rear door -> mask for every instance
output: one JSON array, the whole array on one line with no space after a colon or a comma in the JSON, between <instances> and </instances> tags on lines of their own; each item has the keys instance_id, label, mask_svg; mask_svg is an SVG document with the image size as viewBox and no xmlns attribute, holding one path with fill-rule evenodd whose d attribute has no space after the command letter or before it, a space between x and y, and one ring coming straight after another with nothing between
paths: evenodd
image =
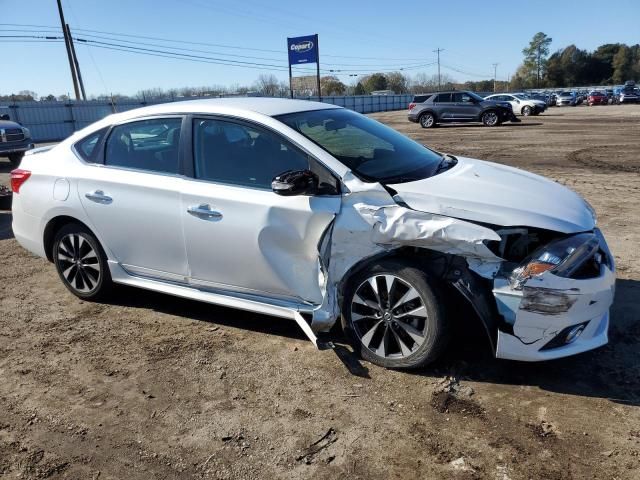
<instances>
[{"instance_id":1,"label":"rear door","mask_svg":"<svg viewBox=\"0 0 640 480\"><path fill-rule=\"evenodd\" d=\"M438 117L442 120L449 121L455 118L455 106L452 101L452 97L451 93L439 93L434 100L434 104L436 108Z\"/></svg>"},{"instance_id":2,"label":"rear door","mask_svg":"<svg viewBox=\"0 0 640 480\"><path fill-rule=\"evenodd\" d=\"M202 117L191 120L192 136L193 179L186 183L183 190L181 211L184 221L185 239L192 284L201 286L297 301L321 303L319 247L322 238L339 210L341 202L338 183L332 174L308 155L279 134L260 125L222 117ZM310 169L317 172L326 188L324 194L315 196L279 196L270 189L274 177L288 170Z\"/></svg>"},{"instance_id":3,"label":"rear door","mask_svg":"<svg viewBox=\"0 0 640 480\"><path fill-rule=\"evenodd\" d=\"M103 148L99 165L87 165L77 186L81 202L94 228L105 246L122 266L131 273L148 277L185 282L188 274L180 207L180 193L184 182L181 172L180 143L182 123L182 116L173 116L132 121L115 126L108 133L105 141L99 145ZM75 150L83 157L83 150L92 144L79 144Z\"/></svg>"}]
</instances>

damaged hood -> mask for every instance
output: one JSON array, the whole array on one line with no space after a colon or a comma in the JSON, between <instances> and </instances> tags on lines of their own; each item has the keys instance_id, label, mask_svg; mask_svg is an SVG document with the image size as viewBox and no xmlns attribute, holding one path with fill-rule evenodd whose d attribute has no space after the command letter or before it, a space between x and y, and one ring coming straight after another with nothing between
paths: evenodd
<instances>
[{"instance_id":1,"label":"damaged hood","mask_svg":"<svg viewBox=\"0 0 640 480\"><path fill-rule=\"evenodd\" d=\"M590 209L582 197L573 191L555 182L538 175L514 168L490 162L462 157L458 157L458 164L447 171L432 177L418 181L389 185L409 207L416 210L468 220L502 226L526 226L566 233L572 233L591 230L595 227L595 221Z\"/></svg>"}]
</instances>

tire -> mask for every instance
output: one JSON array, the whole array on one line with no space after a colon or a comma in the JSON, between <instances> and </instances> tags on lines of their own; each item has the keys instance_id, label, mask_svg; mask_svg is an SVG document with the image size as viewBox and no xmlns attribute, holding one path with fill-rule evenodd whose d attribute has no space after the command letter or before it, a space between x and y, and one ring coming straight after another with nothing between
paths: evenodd
<instances>
[{"instance_id":1,"label":"tire","mask_svg":"<svg viewBox=\"0 0 640 480\"><path fill-rule=\"evenodd\" d=\"M500 125L500 120L497 112L493 111L494 110L490 110L483 113L482 114L480 119L484 126L493 127Z\"/></svg>"},{"instance_id":2,"label":"tire","mask_svg":"<svg viewBox=\"0 0 640 480\"><path fill-rule=\"evenodd\" d=\"M531 107L527 105L522 108L521 112L523 116L529 116L533 114L533 111Z\"/></svg>"},{"instance_id":3,"label":"tire","mask_svg":"<svg viewBox=\"0 0 640 480\"><path fill-rule=\"evenodd\" d=\"M422 270L411 267L399 260L383 260L358 273L349 281L345 293L342 311L342 325L355 350L364 359L382 367L396 369L411 369L421 367L437 359L447 345L449 336L449 326L445 320L444 307L437 299L442 297L438 288ZM373 290L372 285L376 286L378 294Z\"/></svg>"},{"instance_id":4,"label":"tire","mask_svg":"<svg viewBox=\"0 0 640 480\"><path fill-rule=\"evenodd\" d=\"M422 128L431 128L435 127L436 123L436 119L434 115L430 112L426 112L426 113L421 114L419 118L419 122Z\"/></svg>"},{"instance_id":5,"label":"tire","mask_svg":"<svg viewBox=\"0 0 640 480\"><path fill-rule=\"evenodd\" d=\"M89 301L100 301L106 299L112 291L113 285L105 254L100 244L94 235L85 226L75 223L69 223L59 229L54 238L52 255L57 272L67 289L79 298Z\"/></svg>"},{"instance_id":6,"label":"tire","mask_svg":"<svg viewBox=\"0 0 640 480\"><path fill-rule=\"evenodd\" d=\"M8 156L9 160L13 166L18 167L24 155L24 153L19 153L11 154Z\"/></svg>"}]
</instances>

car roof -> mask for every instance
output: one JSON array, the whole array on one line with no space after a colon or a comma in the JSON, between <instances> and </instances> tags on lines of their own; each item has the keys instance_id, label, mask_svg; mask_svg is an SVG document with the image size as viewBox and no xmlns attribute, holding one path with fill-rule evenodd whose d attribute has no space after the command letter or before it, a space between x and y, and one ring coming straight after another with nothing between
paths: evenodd
<instances>
[{"instance_id":1,"label":"car roof","mask_svg":"<svg viewBox=\"0 0 640 480\"><path fill-rule=\"evenodd\" d=\"M260 97L244 97L240 98L222 98L189 100L159 104L135 109L119 114L119 120L149 115L180 113L228 113L232 110L238 112L253 112L269 116L274 116L291 113L306 111L339 108L343 107L325 103L302 100Z\"/></svg>"}]
</instances>

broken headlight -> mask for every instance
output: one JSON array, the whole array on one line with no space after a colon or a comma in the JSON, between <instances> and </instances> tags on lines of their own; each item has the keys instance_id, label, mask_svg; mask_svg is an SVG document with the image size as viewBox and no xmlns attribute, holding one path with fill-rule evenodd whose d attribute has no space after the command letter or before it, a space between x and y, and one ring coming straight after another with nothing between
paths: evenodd
<instances>
[{"instance_id":1,"label":"broken headlight","mask_svg":"<svg viewBox=\"0 0 640 480\"><path fill-rule=\"evenodd\" d=\"M509 278L511 287L520 290L525 282L532 277L539 276L548 271L560 277L569 277L587 260L597 253L600 245L599 241L594 233L583 233L553 241L537 250L514 269Z\"/></svg>"}]
</instances>

